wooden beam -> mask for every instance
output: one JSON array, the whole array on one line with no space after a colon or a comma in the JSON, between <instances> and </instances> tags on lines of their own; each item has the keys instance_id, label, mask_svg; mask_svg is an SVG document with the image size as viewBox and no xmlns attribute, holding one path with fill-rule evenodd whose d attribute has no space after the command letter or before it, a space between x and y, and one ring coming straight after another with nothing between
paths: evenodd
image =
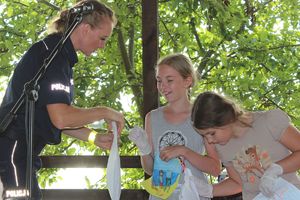
<instances>
[{"instance_id":1,"label":"wooden beam","mask_svg":"<svg viewBox=\"0 0 300 200\"><path fill-rule=\"evenodd\" d=\"M41 156L43 168L92 168L96 167L101 168L106 168L108 159L108 156ZM43 199L48 200L99 200L97 199L106 200L110 200L109 192L105 189L42 189ZM149 195L145 190L141 189L121 189L121 200L133 199L144 200L148 199ZM121 168L141 168L140 160L140 156L120 156L121 164ZM241 194L238 194L225 197L215 197L211 200L240 200L242 196Z\"/></svg>"},{"instance_id":2,"label":"wooden beam","mask_svg":"<svg viewBox=\"0 0 300 200\"><path fill-rule=\"evenodd\" d=\"M43 199L48 200L100 200L98 199L105 200L111 200L108 190L103 189L99 190L100 189L48 189L46 190L42 190L43 198ZM120 199L123 200L147 200L149 196L147 192L144 190L140 189L122 189Z\"/></svg>"}]
</instances>

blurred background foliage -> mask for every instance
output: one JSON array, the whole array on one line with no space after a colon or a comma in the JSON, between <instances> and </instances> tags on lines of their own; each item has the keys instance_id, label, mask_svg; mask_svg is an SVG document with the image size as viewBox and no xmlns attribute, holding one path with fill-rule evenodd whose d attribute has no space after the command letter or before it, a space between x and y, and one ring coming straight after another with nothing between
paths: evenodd
<instances>
[{"instance_id":1,"label":"blurred background foliage","mask_svg":"<svg viewBox=\"0 0 300 200\"><path fill-rule=\"evenodd\" d=\"M299 52L300 40L300 0L158 0L159 26L159 50L160 56L175 52L183 52L191 58L199 75L200 80L193 91L192 99L200 92L208 90L216 91L227 95L235 99L247 110L263 110L279 108L287 112L296 126L300 127L300 75L299 66L300 56ZM80 54L80 59L75 68L74 77L76 88L76 97L73 105L81 107L89 107L101 105L112 107L123 112L128 122L121 136L122 143L120 150L120 155L138 155L137 150L127 137L129 128L134 125L143 126L142 109L143 96L141 19L142 13L141 0L101 0L115 10L118 20L118 24L105 49L98 52L87 58ZM46 34L46 26L49 21L58 14L61 9L65 9L76 1L69 0L14 0L8 1L0 0L0 93L2 97L9 79L16 64L26 50L35 42L43 38ZM48 146L42 154L49 155L82 155L87 153L91 155L109 155L108 151L103 151L87 144L64 136L61 144L56 146ZM144 178L142 170L128 169L122 173L122 188L139 188L138 182ZM44 188L62 178L55 174L56 169L42 169L40 173L40 183ZM86 183L89 188L105 188L105 173L103 179L92 185L87 178ZM97 125L95 128L104 128Z\"/></svg>"}]
</instances>

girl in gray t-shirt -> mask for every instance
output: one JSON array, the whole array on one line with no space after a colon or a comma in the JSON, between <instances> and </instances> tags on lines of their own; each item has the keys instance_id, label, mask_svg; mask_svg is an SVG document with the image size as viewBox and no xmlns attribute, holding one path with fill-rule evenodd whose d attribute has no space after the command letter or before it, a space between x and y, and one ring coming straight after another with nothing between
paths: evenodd
<instances>
[{"instance_id":1,"label":"girl in gray t-shirt","mask_svg":"<svg viewBox=\"0 0 300 200\"><path fill-rule=\"evenodd\" d=\"M170 162L175 159L180 158L184 166L190 170L192 175L207 183L207 179L203 172L217 176L220 171L220 162L215 149L213 145L208 144L194 129L191 123L190 115L191 115L192 104L189 99L189 89L195 84L195 73L193 67L189 58L181 54L172 54L161 59L158 63L156 71L157 87L160 93L166 100L167 104L148 113L145 120L145 129L146 133L142 131L133 131L129 134L129 138L136 144L139 149L143 168L145 172L152 176L155 182L161 183L164 188L163 183L172 183L171 179L164 180L164 176L172 178L171 173L165 170L158 170L156 167L159 159L165 162ZM179 184L175 190L168 198L168 200L188 199L184 195L180 195L184 177L180 176ZM159 196L150 195L150 200L161 199ZM197 197L196 199L206 200L209 198L203 197ZM160 175L159 179L155 179L156 174ZM205 156L205 149L207 153Z\"/></svg>"}]
</instances>

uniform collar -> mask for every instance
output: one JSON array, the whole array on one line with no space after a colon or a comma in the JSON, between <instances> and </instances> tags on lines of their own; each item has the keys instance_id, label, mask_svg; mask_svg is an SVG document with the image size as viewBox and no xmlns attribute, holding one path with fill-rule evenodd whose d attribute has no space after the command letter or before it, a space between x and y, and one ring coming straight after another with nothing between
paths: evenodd
<instances>
[{"instance_id":1,"label":"uniform collar","mask_svg":"<svg viewBox=\"0 0 300 200\"><path fill-rule=\"evenodd\" d=\"M64 56L66 56L70 64L70 67L73 67L78 61L78 57L71 40L70 37L66 40L66 41L63 48L62 47L63 51L60 53L67 54ZM55 33L48 35L46 38L47 42L50 47L50 49L53 49L59 42L62 38L62 34L60 33Z\"/></svg>"},{"instance_id":2,"label":"uniform collar","mask_svg":"<svg viewBox=\"0 0 300 200\"><path fill-rule=\"evenodd\" d=\"M72 67L78 62L78 57L73 45L71 40L72 39L68 38L65 44L65 49L67 53L68 58Z\"/></svg>"}]
</instances>

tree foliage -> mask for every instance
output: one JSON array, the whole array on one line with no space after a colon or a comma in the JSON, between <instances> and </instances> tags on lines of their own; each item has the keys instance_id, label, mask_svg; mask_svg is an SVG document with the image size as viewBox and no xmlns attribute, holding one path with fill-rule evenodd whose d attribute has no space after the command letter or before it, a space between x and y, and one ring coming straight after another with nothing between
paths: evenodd
<instances>
[{"instance_id":1,"label":"tree foliage","mask_svg":"<svg viewBox=\"0 0 300 200\"><path fill-rule=\"evenodd\" d=\"M299 115L300 111L300 80L299 63L300 29L299 18L300 6L299 0L231 0L159 0L159 52L161 56L174 52L185 52L192 60L201 78L194 90L193 98L201 91L212 90L226 94L234 98L245 108L249 110L265 110L275 108L279 108L287 112L296 126L300 125ZM90 107L100 105L109 106L124 112L128 123L128 127L123 131L121 155L132 155L137 154L135 147L126 137L129 126L143 124L142 111L142 38L141 32L142 0L102 0L115 10L118 20L118 24L110 40L105 49L87 58L80 54L80 60L75 69L76 96L74 104L80 107ZM0 0L0 77L2 81L0 88L2 94L17 62L30 45L44 37L46 33L46 24L63 9L70 5L75 1L67 0L39 0L35 1L23 0L16 0L8 1ZM78 155L87 150L96 155L105 155L107 152L64 136L62 143L57 146L50 146L45 149L44 154L53 155L67 154ZM128 176L133 180L142 179L142 172L138 173L133 170L128 170L123 177L123 181L126 186L133 188L138 187L134 180L128 185ZM56 181L57 177L53 176L53 171L42 171L40 181L45 185ZM124 96L128 96L130 111L123 110ZM100 182L97 186L103 187Z\"/></svg>"}]
</instances>

